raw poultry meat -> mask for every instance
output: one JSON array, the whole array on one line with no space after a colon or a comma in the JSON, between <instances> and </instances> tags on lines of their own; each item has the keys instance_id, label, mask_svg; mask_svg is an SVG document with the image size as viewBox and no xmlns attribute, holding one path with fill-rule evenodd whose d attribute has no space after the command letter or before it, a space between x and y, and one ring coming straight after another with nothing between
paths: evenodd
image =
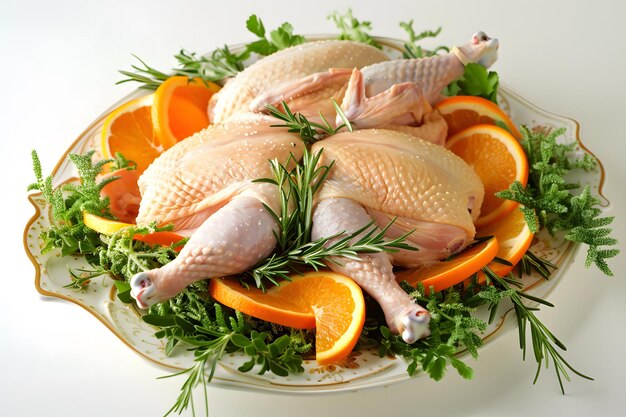
<instances>
[{"instance_id":1,"label":"raw poultry meat","mask_svg":"<svg viewBox=\"0 0 626 417\"><path fill-rule=\"evenodd\" d=\"M298 136L268 126L276 122L260 115L250 116L250 110L261 110L260 103L277 91L284 91L277 96L301 110L315 102L328 101L337 91L345 93L341 103L345 112L358 120L356 127L373 125L386 128L334 135L314 145L313 151L324 148L324 160L334 159L336 164L317 197L313 216L314 238L354 231L371 221L383 227L393 218L398 218L386 235L391 238L415 229L410 241L421 251L402 251L392 257L385 254L362 254L359 261L348 260L340 266L328 265L353 278L382 305L390 328L410 343L428 334L428 313L409 298L395 282L391 265L413 266L437 260L463 249L474 236L473 221L479 214L484 191L478 178L469 166L445 149L420 138L440 143L441 131L434 127L442 119L430 111L430 104L437 100L441 87L460 75L466 62L494 63L498 42L479 32L465 45L446 55L418 60L399 60L368 66L372 61L381 62L386 58L371 48L358 48L350 42L347 50L359 49L359 64L343 64L345 52L334 56L338 60L305 60L310 51L323 49L326 58L340 41L291 48L259 61L227 84L210 108L216 124L174 146L155 161L140 179L142 199L137 222L173 222L177 231L192 236L175 261L161 268L137 274L131 281L132 294L143 307L172 297L190 283L201 279L241 273L271 253L276 243L274 234L278 226L262 204L266 204L278 213L278 188L268 183L251 183L254 178L270 177L268 159L286 160L290 152L301 158L304 146ZM305 62L312 67L286 67L271 73L272 65L282 65L285 55L291 61ZM390 117L379 116L386 100L393 103ZM294 88L307 94L283 96Z\"/></svg>"},{"instance_id":2,"label":"raw poultry meat","mask_svg":"<svg viewBox=\"0 0 626 417\"><path fill-rule=\"evenodd\" d=\"M268 104L278 107L284 100L293 112L301 113L311 120L320 121L320 111L328 118L335 114L331 99L335 99L355 128L381 127L391 125L419 125L440 97L440 93L448 84L462 75L466 64L472 62L489 67L496 59L499 42L482 32L477 32L467 44L453 48L450 53L419 59L405 59L387 60L383 53L375 48L350 42L349 51L342 41L310 43L308 48L292 47L255 63L232 81L215 98L217 102L211 107L213 121L219 122L239 112L254 111L259 112L264 110ZM346 65L343 52L358 52L353 63ZM336 123L341 124L341 117L336 115Z\"/></svg>"},{"instance_id":3,"label":"raw poultry meat","mask_svg":"<svg viewBox=\"0 0 626 417\"><path fill-rule=\"evenodd\" d=\"M353 233L373 221L382 229L395 217L395 221L385 236L394 238L414 230L407 240L419 251L402 250L391 254L381 253L360 255L360 261L338 258L327 264L331 269L349 276L378 301L384 312L391 331L401 333L407 342L415 341L427 333L428 314L396 284L391 265L412 266L421 265L442 259L465 248L473 239L475 232L473 221L478 217L485 189L477 175L464 161L444 148L407 134L385 130L358 130L335 135L313 145L312 152L318 152L323 148L321 164L335 163L317 196L319 200L313 216L313 239L331 236L344 232Z\"/></svg>"},{"instance_id":4,"label":"raw poultry meat","mask_svg":"<svg viewBox=\"0 0 626 417\"><path fill-rule=\"evenodd\" d=\"M178 234L191 235L190 239L175 260L160 268L136 275L131 282L132 292L139 305L144 307L173 297L190 284L201 279L237 274L245 271L269 255L276 245L274 233L279 227L263 205L264 204L279 212L279 196L277 187L266 183L253 183L255 179L272 177L268 160L274 159L285 164L292 155L299 160L305 147L298 135L268 127L271 122L261 115L234 120L232 124L213 125L174 146L154 161L141 177L139 183L142 197L137 224L152 222L173 223Z\"/></svg>"},{"instance_id":5,"label":"raw poultry meat","mask_svg":"<svg viewBox=\"0 0 626 417\"><path fill-rule=\"evenodd\" d=\"M387 55L377 48L361 43L349 41L327 40L307 43L282 50L258 61L230 80L218 94L214 95L209 105L209 111L210 119L215 123L220 123L238 114L251 111L255 100L259 96L281 85L288 85L301 78L324 72L321 76L313 80L311 84L313 89L335 91L337 86L345 85L350 76L352 68L359 68L388 59ZM324 94L324 98L329 98L330 94Z\"/></svg>"}]
</instances>

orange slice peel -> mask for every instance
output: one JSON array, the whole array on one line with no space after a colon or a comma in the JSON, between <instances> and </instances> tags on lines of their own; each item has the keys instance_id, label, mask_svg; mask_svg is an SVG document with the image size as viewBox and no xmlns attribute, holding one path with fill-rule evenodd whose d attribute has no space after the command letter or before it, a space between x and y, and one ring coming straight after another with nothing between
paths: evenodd
<instances>
[{"instance_id":1,"label":"orange slice peel","mask_svg":"<svg viewBox=\"0 0 626 417\"><path fill-rule=\"evenodd\" d=\"M453 286L462 282L469 277L491 262L499 251L499 245L497 239L493 238L476 244L447 260L433 263L414 269L409 269L401 271L396 274L397 282L406 281L412 286L416 286L420 283L424 285L425 292L429 294L431 287L437 292Z\"/></svg>"},{"instance_id":2,"label":"orange slice peel","mask_svg":"<svg viewBox=\"0 0 626 417\"><path fill-rule=\"evenodd\" d=\"M477 231L477 236L494 236L499 242L498 258L508 261L512 265L508 265L495 261L490 262L487 266L498 276L506 276L522 258L531 245L534 237L534 233L530 231L523 214L521 210L515 210L509 214L500 222L491 224L482 228ZM485 280L484 274L479 271L478 278L478 283L483 284Z\"/></svg>"},{"instance_id":3,"label":"orange slice peel","mask_svg":"<svg viewBox=\"0 0 626 417\"><path fill-rule=\"evenodd\" d=\"M221 303L244 313L263 320L295 328L307 329L316 328L316 359L319 364L330 364L346 357L352 350L359 339L365 318L365 304L361 288L352 280L342 275L326 271L321 271L292 276L290 282L286 280L264 292L256 288L245 289L237 280L212 278L209 288L210 296Z\"/></svg>"},{"instance_id":4,"label":"orange slice peel","mask_svg":"<svg viewBox=\"0 0 626 417\"><path fill-rule=\"evenodd\" d=\"M468 96L455 96L443 100L437 104L435 108L444 118L448 125L448 137L450 137L466 128L479 124L488 124L497 125L506 129L517 139L521 139L522 135L516 126L503 110L497 105L489 100L480 97Z\"/></svg>"},{"instance_id":5,"label":"orange slice peel","mask_svg":"<svg viewBox=\"0 0 626 417\"><path fill-rule=\"evenodd\" d=\"M83 222L86 226L95 231L104 235L110 236L120 231L120 230L136 225L134 224L107 219L87 212L83 212ZM156 244L166 246L176 243L183 239L184 237L174 232L168 231L159 231L148 234L135 234L132 239L151 244ZM179 251L181 247L177 247Z\"/></svg>"}]
</instances>

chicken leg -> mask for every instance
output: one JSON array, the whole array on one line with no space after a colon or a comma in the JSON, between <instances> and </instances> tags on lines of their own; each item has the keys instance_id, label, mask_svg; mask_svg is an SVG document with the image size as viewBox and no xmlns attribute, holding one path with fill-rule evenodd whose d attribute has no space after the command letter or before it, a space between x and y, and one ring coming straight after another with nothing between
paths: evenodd
<instances>
[{"instance_id":1,"label":"chicken leg","mask_svg":"<svg viewBox=\"0 0 626 417\"><path fill-rule=\"evenodd\" d=\"M428 311L421 307L405 292L398 285L393 274L390 258L386 253L375 253L371 254L360 254L358 260L341 257L332 258L328 265L332 270L352 278L358 285L376 299L382 308L389 328L393 333L400 334L407 343L412 343L430 334L428 325L430 318ZM372 221L362 206L352 200L345 198L330 198L321 201L317 206L313 214L312 239L316 239L335 235L342 232L350 234L360 229Z\"/></svg>"},{"instance_id":2,"label":"chicken leg","mask_svg":"<svg viewBox=\"0 0 626 417\"><path fill-rule=\"evenodd\" d=\"M269 255L277 243L274 235L278 230L278 225L257 197L241 196L232 200L212 215L196 230L175 260L160 268L136 274L130 281L131 293L140 307L145 308L156 303L173 297L191 283L204 279L227 276L244 272Z\"/></svg>"}]
</instances>

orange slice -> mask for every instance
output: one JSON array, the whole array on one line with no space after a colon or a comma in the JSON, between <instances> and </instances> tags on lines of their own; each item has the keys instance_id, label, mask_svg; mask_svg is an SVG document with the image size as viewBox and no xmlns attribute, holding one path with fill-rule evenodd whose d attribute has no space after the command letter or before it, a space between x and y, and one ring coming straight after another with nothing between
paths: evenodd
<instances>
[{"instance_id":1,"label":"orange slice","mask_svg":"<svg viewBox=\"0 0 626 417\"><path fill-rule=\"evenodd\" d=\"M405 281L414 286L421 282L423 284L427 294L430 292L429 288L434 286L434 291L437 292L455 285L463 281L492 261L498 252L499 246L497 239L491 239L475 245L454 256L450 259L422 266L418 268L401 271L396 274L396 279L398 282Z\"/></svg>"},{"instance_id":2,"label":"orange slice","mask_svg":"<svg viewBox=\"0 0 626 417\"><path fill-rule=\"evenodd\" d=\"M154 94L154 104L152 108L152 116L155 134L159 142L166 149L208 126L210 122L207 109L210 98L220 89L219 85L209 82L205 83L199 78L191 80L184 76L175 76L169 78L158 87Z\"/></svg>"},{"instance_id":3,"label":"orange slice","mask_svg":"<svg viewBox=\"0 0 626 417\"><path fill-rule=\"evenodd\" d=\"M365 318L365 305L361 289L354 281L342 275L326 271L321 271L292 276L290 281L283 281L280 285L273 287L265 292L257 288L245 289L236 280L222 279L212 279L209 288L209 295L221 303L244 313L263 320L295 328L316 328L316 361L321 364L328 364L346 357L353 349L360 336Z\"/></svg>"},{"instance_id":4,"label":"orange slice","mask_svg":"<svg viewBox=\"0 0 626 417\"><path fill-rule=\"evenodd\" d=\"M437 104L435 108L442 114L448 125L448 138L464 129L479 124L490 124L504 127L514 136L519 139L523 138L515 125L499 106L489 100L480 97L466 96L454 96L446 99Z\"/></svg>"},{"instance_id":5,"label":"orange slice","mask_svg":"<svg viewBox=\"0 0 626 417\"><path fill-rule=\"evenodd\" d=\"M87 212L83 212L83 223L91 229L99 233L109 236L125 228L136 225L132 224L116 221L100 217ZM145 242L151 244L157 244L167 246L180 241L184 237L174 232L166 231L158 231L146 235L138 234L133 235L133 239Z\"/></svg>"},{"instance_id":6,"label":"orange slice","mask_svg":"<svg viewBox=\"0 0 626 417\"><path fill-rule=\"evenodd\" d=\"M446 147L459 156L473 168L482 181L485 187L485 194L481 209L480 217L474 222L478 228L499 220L519 206L517 202L496 197L494 193L507 189L516 179L526 186L529 170L528 161L524 151L519 142L507 131L494 125L483 124L470 127L452 136L446 143Z\"/></svg>"},{"instance_id":7,"label":"orange slice","mask_svg":"<svg viewBox=\"0 0 626 417\"><path fill-rule=\"evenodd\" d=\"M477 232L477 236L493 236L499 241L499 249L496 257L509 261L513 266L506 265L495 261L489 263L488 267L498 275L503 276L507 275L521 259L532 243L534 235L530 230L525 220L521 210L514 210L499 222L480 228ZM483 283L485 279L481 271L479 274L479 283Z\"/></svg>"},{"instance_id":8,"label":"orange slice","mask_svg":"<svg viewBox=\"0 0 626 417\"><path fill-rule=\"evenodd\" d=\"M153 133L151 110L154 96L150 94L130 101L117 108L105 119L101 134L101 150L104 158L108 159L113 157L118 151L128 159L136 163L138 172L143 172L154 159L161 153L162 149Z\"/></svg>"}]
</instances>

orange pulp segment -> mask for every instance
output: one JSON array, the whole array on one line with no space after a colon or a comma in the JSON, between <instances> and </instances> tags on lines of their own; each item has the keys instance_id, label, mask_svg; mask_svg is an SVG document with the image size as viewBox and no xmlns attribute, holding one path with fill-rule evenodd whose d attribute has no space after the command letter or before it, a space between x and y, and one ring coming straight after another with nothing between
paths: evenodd
<instances>
[{"instance_id":1,"label":"orange pulp segment","mask_svg":"<svg viewBox=\"0 0 626 417\"><path fill-rule=\"evenodd\" d=\"M496 197L494 193L507 189L516 180L526 186L529 170L528 161L524 151L519 142L507 131L494 125L481 124L470 127L452 136L446 143L446 147L459 156L473 168L485 186L485 195L481 208L480 217L474 222L478 228L499 220L519 206L517 202Z\"/></svg>"},{"instance_id":2,"label":"orange pulp segment","mask_svg":"<svg viewBox=\"0 0 626 417\"><path fill-rule=\"evenodd\" d=\"M107 160L113 157L119 151L124 157L136 163L138 173L142 173L155 158L162 152L162 148L154 135L152 119L152 107L154 95L150 94L130 101L113 110L105 119L101 133L101 150L103 155Z\"/></svg>"},{"instance_id":3,"label":"orange pulp segment","mask_svg":"<svg viewBox=\"0 0 626 417\"><path fill-rule=\"evenodd\" d=\"M208 126L210 122L207 109L210 98L220 90L220 86L211 82L205 82L198 78L191 80L184 76L175 76L169 78L160 85L154 93L154 103L152 107L152 117L156 137L165 150L166 149Z\"/></svg>"}]
</instances>

